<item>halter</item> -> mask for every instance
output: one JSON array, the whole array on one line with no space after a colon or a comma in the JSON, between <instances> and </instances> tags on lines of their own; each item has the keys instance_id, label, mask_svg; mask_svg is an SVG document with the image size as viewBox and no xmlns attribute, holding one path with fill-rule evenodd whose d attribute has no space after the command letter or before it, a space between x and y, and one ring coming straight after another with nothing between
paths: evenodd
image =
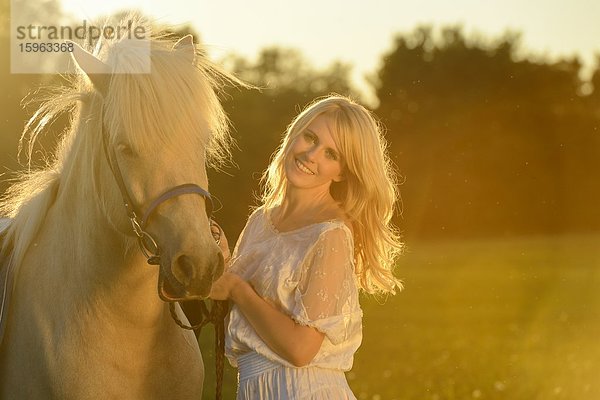
<instances>
[{"instance_id":1,"label":"halter","mask_svg":"<svg viewBox=\"0 0 600 400\"><path fill-rule=\"evenodd\" d=\"M145 230L148 220L158 206L170 199L186 194L198 194L204 198L207 216L211 221L213 206L212 197L208 191L193 183L188 183L177 186L167 190L153 200L148 208L143 214L141 221L138 218L138 214L124 182L122 173L116 158L116 155L113 148L109 147L104 123L102 120L102 134L104 154L120 191L127 214L131 224L133 233L131 236L136 236L141 251L147 259L148 264L153 265L160 265L160 248L154 238Z\"/></svg>"}]
</instances>

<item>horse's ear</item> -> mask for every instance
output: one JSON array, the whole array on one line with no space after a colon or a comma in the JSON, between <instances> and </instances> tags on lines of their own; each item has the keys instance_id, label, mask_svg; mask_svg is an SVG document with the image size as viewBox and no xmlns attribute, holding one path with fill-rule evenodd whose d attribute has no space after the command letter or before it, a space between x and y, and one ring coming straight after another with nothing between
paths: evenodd
<instances>
[{"instance_id":1,"label":"horse's ear","mask_svg":"<svg viewBox=\"0 0 600 400\"><path fill-rule=\"evenodd\" d=\"M89 77L96 89L105 94L108 88L110 77L111 69L109 66L74 42L69 42L74 46L71 55L78 68Z\"/></svg>"},{"instance_id":2,"label":"horse's ear","mask_svg":"<svg viewBox=\"0 0 600 400\"><path fill-rule=\"evenodd\" d=\"M180 52L185 53L190 61L190 63L194 63L195 53L195 47L193 41L193 37L190 33L177 41L173 46L173 50Z\"/></svg>"}]
</instances>

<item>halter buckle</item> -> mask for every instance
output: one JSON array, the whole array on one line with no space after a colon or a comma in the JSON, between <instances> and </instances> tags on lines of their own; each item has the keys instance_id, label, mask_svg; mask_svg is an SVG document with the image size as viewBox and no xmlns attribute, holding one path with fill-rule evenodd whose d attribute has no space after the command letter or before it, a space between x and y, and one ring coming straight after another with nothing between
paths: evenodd
<instances>
[{"instance_id":1,"label":"halter buckle","mask_svg":"<svg viewBox=\"0 0 600 400\"><path fill-rule=\"evenodd\" d=\"M140 222L138 221L137 216L134 211L130 217L130 221L134 232L139 239L143 238L145 232L141 226Z\"/></svg>"},{"instance_id":2,"label":"halter buckle","mask_svg":"<svg viewBox=\"0 0 600 400\"><path fill-rule=\"evenodd\" d=\"M156 265L160 264L160 250L158 245L156 241L149 233L144 230L139 222L135 213L132 213L130 219L133 230L138 239L138 244L143 254L147 259L148 264L152 265Z\"/></svg>"}]
</instances>

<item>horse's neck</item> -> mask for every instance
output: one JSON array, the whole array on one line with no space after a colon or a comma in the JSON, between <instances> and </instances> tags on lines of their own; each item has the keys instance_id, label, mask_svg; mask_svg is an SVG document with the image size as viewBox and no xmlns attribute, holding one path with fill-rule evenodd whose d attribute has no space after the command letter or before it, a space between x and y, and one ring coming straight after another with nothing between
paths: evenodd
<instances>
[{"instance_id":1,"label":"horse's neck","mask_svg":"<svg viewBox=\"0 0 600 400\"><path fill-rule=\"evenodd\" d=\"M44 226L36 244L38 255L45 254L45 259L49 260L48 279L63 283L61 290L66 300L80 305L84 304L86 313L96 319L124 319L139 326L154 325L164 317L165 305L158 299L157 288L158 267L148 265L138 251L126 250L131 248L130 238L126 238L111 228L103 215L96 215L90 220L91 211L80 208L65 207L58 202L48 213ZM85 221L89 221L90 226L85 226Z\"/></svg>"}]
</instances>

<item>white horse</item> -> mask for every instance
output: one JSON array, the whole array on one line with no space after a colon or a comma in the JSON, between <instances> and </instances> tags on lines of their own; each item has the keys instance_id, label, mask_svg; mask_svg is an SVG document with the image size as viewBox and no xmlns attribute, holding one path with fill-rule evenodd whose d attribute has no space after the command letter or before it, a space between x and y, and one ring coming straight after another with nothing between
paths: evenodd
<instances>
[{"instance_id":1,"label":"white horse","mask_svg":"<svg viewBox=\"0 0 600 400\"><path fill-rule=\"evenodd\" d=\"M92 54L75 45L73 57L81 72L70 85L47 99L24 129L30 136L30 147L46 124L62 112L71 112L71 122L53 158L44 169L27 174L8 191L0 207L2 213L12 219L2 248L15 277L5 336L0 351L0 399L201 399L204 372L201 354L194 334L177 326L171 318L166 301L206 298L213 282L223 271L223 258L209 228L206 163L222 161L229 153L228 122L214 89L229 77L210 63L187 36L175 43L164 38L143 40L122 39L102 42ZM151 74L113 72L136 72L147 50L151 52ZM135 229L155 265L148 265L139 248ZM178 318L187 321L177 305Z\"/></svg>"}]
</instances>

